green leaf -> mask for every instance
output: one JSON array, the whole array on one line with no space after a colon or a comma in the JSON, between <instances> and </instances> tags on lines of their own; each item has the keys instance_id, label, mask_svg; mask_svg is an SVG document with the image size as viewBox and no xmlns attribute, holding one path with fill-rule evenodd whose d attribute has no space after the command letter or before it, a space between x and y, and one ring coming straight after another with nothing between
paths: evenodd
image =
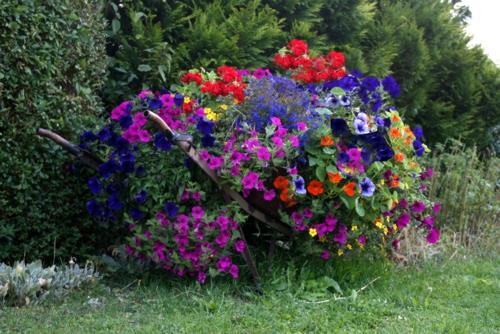
<instances>
[{"instance_id":1,"label":"green leaf","mask_svg":"<svg viewBox=\"0 0 500 334\"><path fill-rule=\"evenodd\" d=\"M330 92L335 95L338 96L345 95L345 91L342 88L338 87L334 87Z\"/></svg>"},{"instance_id":2,"label":"green leaf","mask_svg":"<svg viewBox=\"0 0 500 334\"><path fill-rule=\"evenodd\" d=\"M147 72L151 71L151 66L146 64L142 64L138 66L138 71L143 72Z\"/></svg>"},{"instance_id":3,"label":"green leaf","mask_svg":"<svg viewBox=\"0 0 500 334\"><path fill-rule=\"evenodd\" d=\"M358 215L358 216L363 217L365 214L365 208L364 210L362 203L361 204L359 200L361 198L357 197L355 201L355 210Z\"/></svg>"},{"instance_id":4,"label":"green leaf","mask_svg":"<svg viewBox=\"0 0 500 334\"><path fill-rule=\"evenodd\" d=\"M316 108L315 111L316 112L321 115L326 116L331 116L333 114L332 111L326 108Z\"/></svg>"},{"instance_id":5,"label":"green leaf","mask_svg":"<svg viewBox=\"0 0 500 334\"><path fill-rule=\"evenodd\" d=\"M115 19L113 19L112 22L112 31L115 35L120 29L121 25L119 20Z\"/></svg>"},{"instance_id":6,"label":"green leaf","mask_svg":"<svg viewBox=\"0 0 500 334\"><path fill-rule=\"evenodd\" d=\"M326 167L326 171L329 173L336 173L338 172L337 168L333 165L329 165Z\"/></svg>"},{"instance_id":7,"label":"green leaf","mask_svg":"<svg viewBox=\"0 0 500 334\"><path fill-rule=\"evenodd\" d=\"M315 173L317 178L322 182L325 180L326 176L326 169L322 166L318 166L316 169Z\"/></svg>"}]
</instances>

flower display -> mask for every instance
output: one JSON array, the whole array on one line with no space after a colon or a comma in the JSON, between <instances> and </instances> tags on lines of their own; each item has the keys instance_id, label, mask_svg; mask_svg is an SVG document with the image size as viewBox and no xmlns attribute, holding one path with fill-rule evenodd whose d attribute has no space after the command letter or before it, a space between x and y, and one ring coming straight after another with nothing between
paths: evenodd
<instances>
[{"instance_id":1,"label":"flower display","mask_svg":"<svg viewBox=\"0 0 500 334\"><path fill-rule=\"evenodd\" d=\"M177 275L193 277L203 284L208 276L224 274L236 279L239 275L239 261L247 246L241 233L246 216L236 203L228 204L214 183L175 146L175 138L169 138L147 121L144 111L152 111L158 114L173 131L190 136L190 144L224 186L240 194L253 205L263 207L293 229L293 237L311 245L305 248L325 261L365 251L369 245L396 247L401 230L412 227L422 231L429 243L436 243L440 236L435 217L439 212L440 204L430 202L426 193L432 170L421 165L419 158L429 151L423 141L423 129L406 125L391 101L399 95L400 89L392 75L381 79L346 70L344 54L335 50L325 55L312 56L306 41L292 40L274 56L274 69L246 70L223 65L214 71L194 70L182 74L179 85L170 91L141 91L135 99L124 102L111 111L110 123L97 132L87 131L81 136L81 147L97 150L107 157L99 167L99 176L90 177L87 184L91 198L87 203L88 213L102 221L124 221L131 235L125 248L129 254L143 260L148 259Z\"/></svg>"}]
</instances>

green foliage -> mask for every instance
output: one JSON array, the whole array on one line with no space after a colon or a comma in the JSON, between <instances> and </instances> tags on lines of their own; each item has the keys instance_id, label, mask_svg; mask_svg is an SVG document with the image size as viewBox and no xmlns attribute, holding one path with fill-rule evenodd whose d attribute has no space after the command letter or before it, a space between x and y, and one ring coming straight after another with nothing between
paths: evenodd
<instances>
[{"instance_id":1,"label":"green foliage","mask_svg":"<svg viewBox=\"0 0 500 334\"><path fill-rule=\"evenodd\" d=\"M120 98L150 87L164 87L167 83L167 76L171 70L173 49L165 38L165 30L154 12L139 2L131 2L121 7L110 1L106 14L110 21L109 41L108 52L112 58L109 67L110 74L103 93L107 102L111 104Z\"/></svg>"},{"instance_id":2,"label":"green foliage","mask_svg":"<svg viewBox=\"0 0 500 334\"><path fill-rule=\"evenodd\" d=\"M6 0L0 2L0 94L0 260L10 260L25 257L31 259L84 254L101 242L108 245L110 239L100 227L86 218L84 197L85 188L70 171L70 164L62 167L68 156L52 143L35 136L36 127L50 128L68 137L94 122L101 108L101 103L96 93L102 86L105 75L106 58L104 47L104 23L94 2L75 1L30 1Z\"/></svg>"},{"instance_id":3,"label":"green foliage","mask_svg":"<svg viewBox=\"0 0 500 334\"><path fill-rule=\"evenodd\" d=\"M13 267L0 263L0 305L5 304L13 306L19 306L39 303L43 301L49 296L60 297L70 291L86 283L95 281L99 276L91 263L87 263L82 269L78 264L71 262L69 266L63 266L58 268L54 265L45 269L40 260L32 263L16 262Z\"/></svg>"}]
</instances>

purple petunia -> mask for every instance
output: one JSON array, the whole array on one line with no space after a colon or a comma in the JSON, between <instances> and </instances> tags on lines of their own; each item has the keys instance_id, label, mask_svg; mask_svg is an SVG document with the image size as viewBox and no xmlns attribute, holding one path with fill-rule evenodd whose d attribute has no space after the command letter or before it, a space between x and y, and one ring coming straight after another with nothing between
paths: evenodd
<instances>
[{"instance_id":1,"label":"purple petunia","mask_svg":"<svg viewBox=\"0 0 500 334\"><path fill-rule=\"evenodd\" d=\"M430 244L435 244L440 238L440 231L436 228L432 227L429 232L427 236L427 242Z\"/></svg>"},{"instance_id":2,"label":"purple petunia","mask_svg":"<svg viewBox=\"0 0 500 334\"><path fill-rule=\"evenodd\" d=\"M338 230L333 239L333 240L341 245L343 245L346 243L347 239L347 227L343 224L341 224Z\"/></svg>"},{"instance_id":3,"label":"purple petunia","mask_svg":"<svg viewBox=\"0 0 500 334\"><path fill-rule=\"evenodd\" d=\"M419 213L423 212L426 208L425 204L423 202L419 201L415 201L412 205L411 208L414 213Z\"/></svg>"},{"instance_id":4,"label":"purple petunia","mask_svg":"<svg viewBox=\"0 0 500 334\"><path fill-rule=\"evenodd\" d=\"M249 190L254 188L257 184L259 180L259 174L250 171L243 177L242 181L243 189Z\"/></svg>"}]
</instances>

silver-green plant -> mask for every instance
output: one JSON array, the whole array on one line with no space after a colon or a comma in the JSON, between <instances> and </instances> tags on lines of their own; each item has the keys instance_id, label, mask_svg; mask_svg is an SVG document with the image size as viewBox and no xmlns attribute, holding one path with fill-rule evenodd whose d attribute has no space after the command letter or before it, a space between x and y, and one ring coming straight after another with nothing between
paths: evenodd
<instances>
[{"instance_id":1,"label":"silver-green plant","mask_svg":"<svg viewBox=\"0 0 500 334\"><path fill-rule=\"evenodd\" d=\"M85 283L94 282L99 278L99 274L91 262L87 262L84 267L81 267L72 260L67 265L58 267L54 265L50 267L43 267L41 260L27 264L23 261L15 263L13 267L2 263L0 265L0 305L14 305L19 306L39 303L51 296L58 298L62 296Z\"/></svg>"}]
</instances>

